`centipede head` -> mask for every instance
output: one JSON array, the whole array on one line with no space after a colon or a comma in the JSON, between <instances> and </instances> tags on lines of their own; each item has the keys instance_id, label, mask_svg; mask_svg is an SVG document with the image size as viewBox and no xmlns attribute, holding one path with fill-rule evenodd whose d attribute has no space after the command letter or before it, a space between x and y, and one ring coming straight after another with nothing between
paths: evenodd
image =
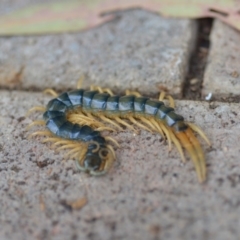
<instances>
[{"instance_id":1,"label":"centipede head","mask_svg":"<svg viewBox=\"0 0 240 240\"><path fill-rule=\"evenodd\" d=\"M113 151L112 150L108 145L99 143L100 142L98 142L93 141L88 144L88 147L86 151L82 153L76 161L77 168L85 172L95 176L102 175L106 173L110 168L115 160L115 156Z\"/></svg>"}]
</instances>

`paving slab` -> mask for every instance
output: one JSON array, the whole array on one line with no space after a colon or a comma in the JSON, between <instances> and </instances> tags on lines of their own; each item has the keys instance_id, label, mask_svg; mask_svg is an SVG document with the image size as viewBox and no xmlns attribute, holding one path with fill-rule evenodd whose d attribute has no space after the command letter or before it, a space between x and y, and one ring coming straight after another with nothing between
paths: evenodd
<instances>
[{"instance_id":1,"label":"paving slab","mask_svg":"<svg viewBox=\"0 0 240 240\"><path fill-rule=\"evenodd\" d=\"M179 155L175 149L168 153L166 144L159 135L141 131L140 135L135 135L129 131L119 133L114 136L122 146L116 150L117 160L109 173L102 177L90 177L86 174L77 172L73 161L62 161L63 153L58 153L51 149L49 145L40 143L40 138L28 140L27 135L32 131L28 131L24 128L35 119L39 117L39 112L25 118L26 111L33 106L46 104L49 98L40 93L34 93L19 91L2 91L0 101L0 173L1 177L0 188L0 240L23 239L55 239L90 239L94 240L131 239L162 239L204 240L211 239L238 239L240 232L239 228L240 202L240 173L239 156L240 152L239 143L240 139L239 104L215 103L187 101L176 101L176 111L184 116L186 120L196 123L204 130L214 145L210 149L201 141L206 155L208 170L208 181L204 184L198 184L193 164L189 161L185 164L181 163ZM72 209L66 203L87 197L87 204L80 209Z\"/></svg>"},{"instance_id":2,"label":"paving slab","mask_svg":"<svg viewBox=\"0 0 240 240\"><path fill-rule=\"evenodd\" d=\"M204 76L203 87L202 92L204 96L212 93L215 99L217 99L235 96L239 96L240 90L240 72L239 68L240 56L240 33L236 30L216 19L210 37L211 41L211 45L210 52L208 58L208 62Z\"/></svg>"},{"instance_id":3,"label":"paving slab","mask_svg":"<svg viewBox=\"0 0 240 240\"><path fill-rule=\"evenodd\" d=\"M78 33L72 34L63 34L46 36L10 37L0 37L0 86L7 88L30 89L32 88L40 90L49 87L60 89L72 88L76 86L77 81L83 74L85 77L83 88L92 84L106 86L118 91L122 91L128 88L138 90L148 95L159 92L159 90L163 88L176 96L181 96L183 83L187 73L189 59L195 43L197 25L194 20L190 20L168 19L161 17L157 14L139 9L123 11L116 14L116 19L93 29Z\"/></svg>"}]
</instances>

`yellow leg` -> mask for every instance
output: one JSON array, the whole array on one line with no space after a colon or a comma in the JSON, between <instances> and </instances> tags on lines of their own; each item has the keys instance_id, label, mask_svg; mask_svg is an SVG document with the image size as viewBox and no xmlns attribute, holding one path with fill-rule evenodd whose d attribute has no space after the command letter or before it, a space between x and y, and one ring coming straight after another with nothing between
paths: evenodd
<instances>
[{"instance_id":1,"label":"yellow leg","mask_svg":"<svg viewBox=\"0 0 240 240\"><path fill-rule=\"evenodd\" d=\"M36 106L34 107L29 110L28 111L25 116L27 117L33 112L38 111L42 112L46 111L46 108L42 106Z\"/></svg>"},{"instance_id":2,"label":"yellow leg","mask_svg":"<svg viewBox=\"0 0 240 240\"><path fill-rule=\"evenodd\" d=\"M30 134L29 138L36 136L52 136L52 133L47 130L43 131L37 131L31 134Z\"/></svg>"},{"instance_id":3,"label":"yellow leg","mask_svg":"<svg viewBox=\"0 0 240 240\"><path fill-rule=\"evenodd\" d=\"M84 79L84 75L82 75L79 79L77 83L77 89L79 89L83 86L82 85Z\"/></svg>"},{"instance_id":4,"label":"yellow leg","mask_svg":"<svg viewBox=\"0 0 240 240\"><path fill-rule=\"evenodd\" d=\"M173 98L171 97L173 96L167 95L166 96L166 91L165 93L164 91L160 93L159 97L159 101L163 101L166 97L168 99L170 104L169 105L170 107L175 108L175 103Z\"/></svg>"},{"instance_id":5,"label":"yellow leg","mask_svg":"<svg viewBox=\"0 0 240 240\"><path fill-rule=\"evenodd\" d=\"M119 123L134 131L137 135L138 134L140 133L132 126L127 123L123 120L118 117L113 118Z\"/></svg>"},{"instance_id":6,"label":"yellow leg","mask_svg":"<svg viewBox=\"0 0 240 240\"><path fill-rule=\"evenodd\" d=\"M180 155L183 162L185 163L186 161L183 151L182 147L179 141L176 137L171 129L169 129L170 136L178 151Z\"/></svg>"},{"instance_id":7,"label":"yellow leg","mask_svg":"<svg viewBox=\"0 0 240 240\"><path fill-rule=\"evenodd\" d=\"M87 152L87 143L86 146L84 148L83 147L79 153L80 154L76 157L79 159L76 160L77 166L80 170L84 171L85 170L83 166L84 166L84 159L86 158L84 158Z\"/></svg>"},{"instance_id":8,"label":"yellow leg","mask_svg":"<svg viewBox=\"0 0 240 240\"><path fill-rule=\"evenodd\" d=\"M96 120L95 119L94 117L90 118L90 117L84 115L78 114L72 113L74 114L69 114L67 117L68 121L73 122L71 123L76 123L80 125L86 125L90 126L94 128L100 127L104 127L104 124L101 123Z\"/></svg>"},{"instance_id":9,"label":"yellow leg","mask_svg":"<svg viewBox=\"0 0 240 240\"><path fill-rule=\"evenodd\" d=\"M123 129L119 126L120 125L110 119L102 115L103 116L99 116L99 118L106 122L107 122L113 125L118 128L118 130L122 131Z\"/></svg>"},{"instance_id":10,"label":"yellow leg","mask_svg":"<svg viewBox=\"0 0 240 240\"><path fill-rule=\"evenodd\" d=\"M159 122L159 123L161 127L161 128L166 136L168 142L169 150L170 152L172 148L172 144L170 134L168 129L164 124Z\"/></svg>"},{"instance_id":11,"label":"yellow leg","mask_svg":"<svg viewBox=\"0 0 240 240\"><path fill-rule=\"evenodd\" d=\"M64 155L64 159L67 160L67 159L72 157L74 155L80 151L80 149L78 148L73 148L73 149Z\"/></svg>"},{"instance_id":12,"label":"yellow leg","mask_svg":"<svg viewBox=\"0 0 240 240\"><path fill-rule=\"evenodd\" d=\"M80 146L75 144L77 143L68 143L70 144L66 144L62 146L57 148L56 150L59 151L63 149L69 149L70 147L70 149L73 148L79 147Z\"/></svg>"},{"instance_id":13,"label":"yellow leg","mask_svg":"<svg viewBox=\"0 0 240 240\"><path fill-rule=\"evenodd\" d=\"M139 92L135 91L131 91L127 89L125 92L126 95L134 95L136 97L141 97L141 94Z\"/></svg>"},{"instance_id":14,"label":"yellow leg","mask_svg":"<svg viewBox=\"0 0 240 240\"><path fill-rule=\"evenodd\" d=\"M57 97L58 95L58 93L52 89L46 89L43 91L45 94L49 94L53 96L53 97Z\"/></svg>"},{"instance_id":15,"label":"yellow leg","mask_svg":"<svg viewBox=\"0 0 240 240\"><path fill-rule=\"evenodd\" d=\"M113 96L114 95L111 89L109 88L102 88L99 86L91 85L90 88L91 91L96 90L100 92L98 93L107 93L111 96Z\"/></svg>"},{"instance_id":16,"label":"yellow leg","mask_svg":"<svg viewBox=\"0 0 240 240\"><path fill-rule=\"evenodd\" d=\"M96 128L95 130L100 132L103 131L107 131L116 132L116 130L112 128L108 127L98 127L100 128Z\"/></svg>"},{"instance_id":17,"label":"yellow leg","mask_svg":"<svg viewBox=\"0 0 240 240\"><path fill-rule=\"evenodd\" d=\"M45 121L41 120L36 120L34 121L26 127L26 130L28 130L34 126L40 125L38 126L44 126L46 124Z\"/></svg>"},{"instance_id":18,"label":"yellow leg","mask_svg":"<svg viewBox=\"0 0 240 240\"><path fill-rule=\"evenodd\" d=\"M116 158L116 154L112 146L111 145L107 145L107 147L110 151L112 154L114 158L115 160Z\"/></svg>"},{"instance_id":19,"label":"yellow leg","mask_svg":"<svg viewBox=\"0 0 240 240\"><path fill-rule=\"evenodd\" d=\"M79 153L82 152L78 150L78 151L75 152L77 153L73 153L71 156L67 157L75 160L78 159Z\"/></svg>"},{"instance_id":20,"label":"yellow leg","mask_svg":"<svg viewBox=\"0 0 240 240\"><path fill-rule=\"evenodd\" d=\"M159 121L158 122L154 119L149 119L156 128L157 132L165 139L165 137L163 131L161 127L161 125Z\"/></svg>"},{"instance_id":21,"label":"yellow leg","mask_svg":"<svg viewBox=\"0 0 240 240\"><path fill-rule=\"evenodd\" d=\"M51 137L49 138L44 139L43 138L42 143L52 142L56 142L60 140L60 138L55 137Z\"/></svg>"},{"instance_id":22,"label":"yellow leg","mask_svg":"<svg viewBox=\"0 0 240 240\"><path fill-rule=\"evenodd\" d=\"M166 96L168 99L170 104L169 105L170 107L175 108L175 102L172 96L168 95Z\"/></svg>"},{"instance_id":23,"label":"yellow leg","mask_svg":"<svg viewBox=\"0 0 240 240\"><path fill-rule=\"evenodd\" d=\"M152 130L147 127L144 125L140 123L134 118L133 118L131 115L128 119L134 124L141 128L146 130L152 133Z\"/></svg>"},{"instance_id":24,"label":"yellow leg","mask_svg":"<svg viewBox=\"0 0 240 240\"><path fill-rule=\"evenodd\" d=\"M156 127L152 124L154 123L152 123L147 119L144 117L140 117L139 119L144 123L148 125L150 127L155 131L157 131Z\"/></svg>"},{"instance_id":25,"label":"yellow leg","mask_svg":"<svg viewBox=\"0 0 240 240\"><path fill-rule=\"evenodd\" d=\"M119 143L114 139L111 137L107 136L106 138L105 136L105 140L113 142L117 147L120 147Z\"/></svg>"},{"instance_id":26,"label":"yellow leg","mask_svg":"<svg viewBox=\"0 0 240 240\"><path fill-rule=\"evenodd\" d=\"M57 147L59 145L68 145L69 143L74 144L72 143L73 141L66 139L68 140L63 140L60 138L58 138L57 143L56 141L53 145L53 147Z\"/></svg>"},{"instance_id":27,"label":"yellow leg","mask_svg":"<svg viewBox=\"0 0 240 240\"><path fill-rule=\"evenodd\" d=\"M159 100L159 101L163 101L165 97L166 93L167 92L162 91L161 93L160 91Z\"/></svg>"},{"instance_id":28,"label":"yellow leg","mask_svg":"<svg viewBox=\"0 0 240 240\"><path fill-rule=\"evenodd\" d=\"M199 134L206 142L209 146L211 146L211 142L210 141L205 134L202 129L201 129L196 125L192 123L187 123L187 124L191 129Z\"/></svg>"}]
</instances>

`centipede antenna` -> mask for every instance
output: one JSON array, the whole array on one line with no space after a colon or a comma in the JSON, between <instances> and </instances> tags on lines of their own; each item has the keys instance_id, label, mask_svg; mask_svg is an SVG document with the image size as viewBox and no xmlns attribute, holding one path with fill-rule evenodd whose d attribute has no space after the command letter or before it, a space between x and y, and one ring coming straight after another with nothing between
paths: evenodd
<instances>
[{"instance_id":1,"label":"centipede antenna","mask_svg":"<svg viewBox=\"0 0 240 240\"><path fill-rule=\"evenodd\" d=\"M187 122L187 124L191 129L199 134L205 141L209 146L211 146L211 142L210 141L205 134L201 128L192 123Z\"/></svg>"},{"instance_id":2,"label":"centipede antenna","mask_svg":"<svg viewBox=\"0 0 240 240\"><path fill-rule=\"evenodd\" d=\"M36 120L34 121L26 127L26 130L28 130L35 126L44 126L46 123L42 120Z\"/></svg>"},{"instance_id":3,"label":"centipede antenna","mask_svg":"<svg viewBox=\"0 0 240 240\"><path fill-rule=\"evenodd\" d=\"M26 117L27 117L33 112L38 111L42 112L46 111L46 108L42 106L36 106L28 110L25 116Z\"/></svg>"},{"instance_id":4,"label":"centipede antenna","mask_svg":"<svg viewBox=\"0 0 240 240\"><path fill-rule=\"evenodd\" d=\"M93 150L92 151L93 153L97 152L100 148L100 146L98 142L94 141L90 141L89 144L92 143L90 144L95 144L96 146L97 147Z\"/></svg>"},{"instance_id":5,"label":"centipede antenna","mask_svg":"<svg viewBox=\"0 0 240 240\"><path fill-rule=\"evenodd\" d=\"M110 119L109 119L106 117L102 115L98 117L100 118L100 119L113 125L119 129L120 131L124 130L119 126L120 125L116 123Z\"/></svg>"},{"instance_id":6,"label":"centipede antenna","mask_svg":"<svg viewBox=\"0 0 240 240\"><path fill-rule=\"evenodd\" d=\"M144 125L140 123L134 118L131 116L130 115L129 119L132 123L137 125L137 126L150 132L151 134L152 132L153 131Z\"/></svg>"},{"instance_id":7,"label":"centipede antenna","mask_svg":"<svg viewBox=\"0 0 240 240\"><path fill-rule=\"evenodd\" d=\"M58 95L58 94L55 90L48 88L47 90L46 88L43 92L43 93L51 95L54 97L57 97Z\"/></svg>"},{"instance_id":8,"label":"centipede antenna","mask_svg":"<svg viewBox=\"0 0 240 240\"><path fill-rule=\"evenodd\" d=\"M119 123L125 126L130 129L132 129L136 134L140 134L139 133L135 128L124 121L118 117L116 117L115 120Z\"/></svg>"},{"instance_id":9,"label":"centipede antenna","mask_svg":"<svg viewBox=\"0 0 240 240\"><path fill-rule=\"evenodd\" d=\"M120 147L119 143L113 138L108 136L107 136L104 138L108 141L112 142L113 143L118 147Z\"/></svg>"}]
</instances>

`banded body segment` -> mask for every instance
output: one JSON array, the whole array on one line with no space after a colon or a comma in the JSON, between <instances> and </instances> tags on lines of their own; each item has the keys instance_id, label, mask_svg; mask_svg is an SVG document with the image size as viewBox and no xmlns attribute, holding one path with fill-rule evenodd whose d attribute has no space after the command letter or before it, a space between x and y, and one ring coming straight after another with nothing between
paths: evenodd
<instances>
[{"instance_id":1,"label":"banded body segment","mask_svg":"<svg viewBox=\"0 0 240 240\"><path fill-rule=\"evenodd\" d=\"M77 89L79 90L75 90L68 92L67 91L69 99L71 102L73 107L82 106L82 102L84 90L82 89Z\"/></svg>"},{"instance_id":2,"label":"banded body segment","mask_svg":"<svg viewBox=\"0 0 240 240\"><path fill-rule=\"evenodd\" d=\"M102 111L106 110L107 103L108 99L110 96L109 94L105 93L96 93L93 97L91 103L91 109L94 110Z\"/></svg>"},{"instance_id":3,"label":"banded body segment","mask_svg":"<svg viewBox=\"0 0 240 240\"><path fill-rule=\"evenodd\" d=\"M91 109L91 106L92 100L94 96L94 95L98 94L98 91L85 91L83 94L82 107L86 109Z\"/></svg>"}]
</instances>

